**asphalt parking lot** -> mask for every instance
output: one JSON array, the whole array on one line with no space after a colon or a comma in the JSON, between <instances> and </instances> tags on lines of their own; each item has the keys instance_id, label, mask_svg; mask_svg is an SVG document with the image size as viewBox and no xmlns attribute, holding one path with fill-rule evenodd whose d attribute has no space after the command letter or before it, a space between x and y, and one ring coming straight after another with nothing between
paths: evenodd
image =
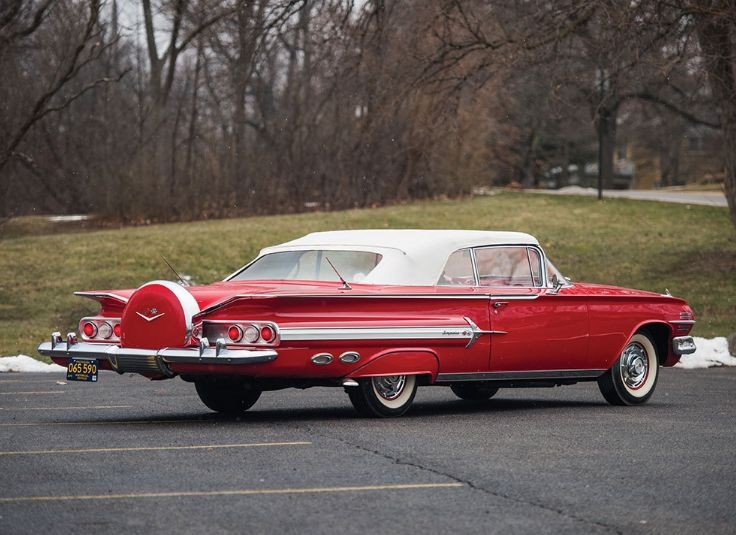
<instances>
[{"instance_id":1,"label":"asphalt parking lot","mask_svg":"<svg viewBox=\"0 0 736 535\"><path fill-rule=\"evenodd\" d=\"M410 414L397 420L358 419L341 389L289 390L265 393L251 411L240 419L217 416L200 404L192 385L179 380L151 382L139 377L102 372L99 384L66 383L62 374L4 374L0 376L0 533L238 532L243 533L417 533L735 533L736 517L736 368L689 371L666 369L651 402L641 408L608 407L592 383L552 389L505 390L483 405L461 402L447 388L421 388Z\"/></svg>"}]
</instances>

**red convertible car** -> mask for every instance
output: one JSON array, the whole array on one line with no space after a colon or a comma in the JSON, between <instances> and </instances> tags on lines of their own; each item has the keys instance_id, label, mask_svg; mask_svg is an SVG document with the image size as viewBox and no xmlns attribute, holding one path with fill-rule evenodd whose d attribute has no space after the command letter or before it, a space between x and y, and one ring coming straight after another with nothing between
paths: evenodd
<instances>
[{"instance_id":1,"label":"red convertible car","mask_svg":"<svg viewBox=\"0 0 736 535\"><path fill-rule=\"evenodd\" d=\"M194 384L203 404L215 411L235 413L249 409L264 391L291 387L342 386L360 415L399 416L409 408L419 385L445 385L463 400L485 400L507 387L546 387L596 380L605 399L615 405L633 405L645 402L654 392L661 366L673 366L681 355L696 351L689 333L694 323L693 311L684 300L668 295L602 285L572 282L557 270L533 236L518 232L409 230L359 230L314 233L261 251L257 258L222 281L204 286L188 287L168 281L151 281L136 289L77 292L81 296L97 300L101 307L97 316L80 319L79 335L55 333L37 350L67 368L69 380L97 380L97 369L138 373L155 380L179 377Z\"/></svg>"}]
</instances>

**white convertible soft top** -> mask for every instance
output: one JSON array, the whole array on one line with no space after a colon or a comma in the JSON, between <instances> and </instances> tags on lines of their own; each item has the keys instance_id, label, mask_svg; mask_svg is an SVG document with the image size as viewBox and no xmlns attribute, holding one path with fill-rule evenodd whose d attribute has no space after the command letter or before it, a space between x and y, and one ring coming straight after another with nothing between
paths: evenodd
<instances>
[{"instance_id":1,"label":"white convertible soft top","mask_svg":"<svg viewBox=\"0 0 736 535\"><path fill-rule=\"evenodd\" d=\"M374 229L376 230L349 230L312 233L297 239L261 250L259 257L281 251L308 250L314 249L370 251L382 254L383 258L377 267L360 282L371 284L435 285L450 255L456 250L465 248L494 245L538 245L537 239L528 234L517 232L457 230Z\"/></svg>"}]
</instances>

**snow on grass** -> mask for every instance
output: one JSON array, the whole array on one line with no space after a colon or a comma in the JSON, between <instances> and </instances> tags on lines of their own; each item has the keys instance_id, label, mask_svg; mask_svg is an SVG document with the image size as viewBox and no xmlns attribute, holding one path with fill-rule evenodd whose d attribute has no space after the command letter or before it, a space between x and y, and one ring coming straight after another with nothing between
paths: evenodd
<instances>
[{"instance_id":1,"label":"snow on grass","mask_svg":"<svg viewBox=\"0 0 736 535\"><path fill-rule=\"evenodd\" d=\"M64 372L67 370L63 367L55 364L47 364L26 355L20 355L16 356L0 357L0 373L5 372Z\"/></svg>"},{"instance_id":2,"label":"snow on grass","mask_svg":"<svg viewBox=\"0 0 736 535\"><path fill-rule=\"evenodd\" d=\"M51 222L75 222L88 220L91 217L88 215L84 215L78 214L80 215L73 215L51 216L47 218Z\"/></svg>"},{"instance_id":3,"label":"snow on grass","mask_svg":"<svg viewBox=\"0 0 736 535\"><path fill-rule=\"evenodd\" d=\"M707 368L717 366L736 366L736 357L730 355L728 348L728 343L726 337L718 337L710 339L694 337L694 339L697 349L695 353L688 355L683 355L676 367L687 369Z\"/></svg>"}]
</instances>

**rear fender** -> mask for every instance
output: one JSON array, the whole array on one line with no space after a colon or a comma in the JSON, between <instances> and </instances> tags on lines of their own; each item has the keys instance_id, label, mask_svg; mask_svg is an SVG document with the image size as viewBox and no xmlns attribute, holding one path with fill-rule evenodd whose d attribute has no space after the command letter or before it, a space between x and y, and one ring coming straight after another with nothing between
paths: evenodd
<instances>
[{"instance_id":1,"label":"rear fender","mask_svg":"<svg viewBox=\"0 0 736 535\"><path fill-rule=\"evenodd\" d=\"M368 363L349 374L348 378L359 378L392 375L429 375L431 384L435 381L439 366L439 359L434 351L424 348L403 348L401 349L392 349L379 353Z\"/></svg>"},{"instance_id":2,"label":"rear fender","mask_svg":"<svg viewBox=\"0 0 736 535\"><path fill-rule=\"evenodd\" d=\"M105 291L100 292L94 291L88 292L75 292L75 295L97 301L101 307L100 314L104 315L108 315L112 317L120 317L128 302L128 298L127 296Z\"/></svg>"}]
</instances>

